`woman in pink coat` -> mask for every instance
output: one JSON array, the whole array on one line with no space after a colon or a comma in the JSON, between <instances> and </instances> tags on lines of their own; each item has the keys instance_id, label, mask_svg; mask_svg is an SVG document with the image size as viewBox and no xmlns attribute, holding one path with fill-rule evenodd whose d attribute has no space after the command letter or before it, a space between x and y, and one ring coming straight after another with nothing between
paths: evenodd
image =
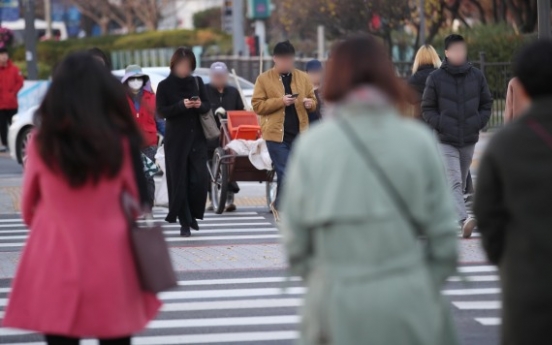
<instances>
[{"instance_id":1,"label":"woman in pink coat","mask_svg":"<svg viewBox=\"0 0 552 345\"><path fill-rule=\"evenodd\" d=\"M70 56L61 64L54 76L53 82L39 110L39 128L29 145L23 188L22 212L24 220L30 229L30 235L22 256L13 285L3 323L5 327L19 328L44 333L48 344L79 344L79 338L88 337L100 338L100 344L131 344L131 335L142 330L158 311L160 303L155 296L141 290L131 253L127 225L120 203L121 192L126 191L137 197L137 189L133 169L133 156L139 155L141 137L129 109L124 91L116 79L89 54L79 53Z\"/></svg>"}]
</instances>

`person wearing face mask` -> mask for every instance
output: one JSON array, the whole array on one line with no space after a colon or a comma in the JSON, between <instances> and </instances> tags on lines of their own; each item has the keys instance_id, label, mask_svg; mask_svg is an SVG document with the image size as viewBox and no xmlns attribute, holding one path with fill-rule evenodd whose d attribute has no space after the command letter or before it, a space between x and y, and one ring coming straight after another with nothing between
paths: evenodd
<instances>
[{"instance_id":1,"label":"person wearing face mask","mask_svg":"<svg viewBox=\"0 0 552 345\"><path fill-rule=\"evenodd\" d=\"M137 65L129 65L126 69L122 82L125 86L127 91L127 96L130 108L139 127L145 139L145 144L142 150L143 154L153 161L155 161L155 155L157 151L157 146L158 140L157 136L158 128L156 116L156 98L151 88L148 75L144 74L141 67ZM152 176L147 175L148 203L149 208L153 207L155 191L155 183Z\"/></svg>"}]
</instances>

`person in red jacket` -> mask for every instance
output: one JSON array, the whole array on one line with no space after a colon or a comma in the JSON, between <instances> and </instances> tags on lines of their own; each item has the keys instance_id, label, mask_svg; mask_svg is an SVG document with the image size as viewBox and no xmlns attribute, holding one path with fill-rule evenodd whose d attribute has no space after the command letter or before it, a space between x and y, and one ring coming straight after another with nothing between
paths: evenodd
<instances>
[{"instance_id":1,"label":"person in red jacket","mask_svg":"<svg viewBox=\"0 0 552 345\"><path fill-rule=\"evenodd\" d=\"M3 152L7 150L7 141L8 129L11 123L12 118L18 111L18 106L17 95L23 84L23 78L18 68L10 61L8 52L6 48L1 47L0 50L0 139L3 146L0 150Z\"/></svg>"},{"instance_id":2,"label":"person in red jacket","mask_svg":"<svg viewBox=\"0 0 552 345\"><path fill-rule=\"evenodd\" d=\"M128 99L131 110L144 137L145 145L142 150L143 154L153 161L155 161L155 155L157 151L158 139L157 135L158 129L156 118L156 97L152 90L150 81L148 75L144 74L141 67L137 65L129 65L126 69L122 82L127 88ZM155 183L153 177L147 174L146 176L148 184L149 207L153 207L155 190Z\"/></svg>"}]
</instances>

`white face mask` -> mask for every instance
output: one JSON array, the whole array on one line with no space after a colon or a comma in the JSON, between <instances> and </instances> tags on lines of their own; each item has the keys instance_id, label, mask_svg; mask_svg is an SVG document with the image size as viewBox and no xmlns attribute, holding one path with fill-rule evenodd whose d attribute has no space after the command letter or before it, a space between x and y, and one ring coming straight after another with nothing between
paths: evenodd
<instances>
[{"instance_id":1,"label":"white face mask","mask_svg":"<svg viewBox=\"0 0 552 345\"><path fill-rule=\"evenodd\" d=\"M133 90L139 90L143 87L144 83L143 79L139 78L133 78L128 81L128 86Z\"/></svg>"}]
</instances>

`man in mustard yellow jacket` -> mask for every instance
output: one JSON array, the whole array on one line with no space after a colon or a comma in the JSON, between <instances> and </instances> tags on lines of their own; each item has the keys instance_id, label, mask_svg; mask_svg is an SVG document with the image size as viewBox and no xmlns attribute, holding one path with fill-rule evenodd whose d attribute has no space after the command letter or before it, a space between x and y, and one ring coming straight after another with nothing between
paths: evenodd
<instances>
[{"instance_id":1,"label":"man in mustard yellow jacket","mask_svg":"<svg viewBox=\"0 0 552 345\"><path fill-rule=\"evenodd\" d=\"M287 161L294 141L298 134L308 129L308 112L316 109L316 99L313 86L305 72L294 69L295 59L295 50L290 41L277 43L273 51L274 68L261 74L256 81L252 102L253 109L261 118L262 133L267 145L278 179L278 194L272 208L276 219L278 220L278 204L280 187L283 183Z\"/></svg>"}]
</instances>

